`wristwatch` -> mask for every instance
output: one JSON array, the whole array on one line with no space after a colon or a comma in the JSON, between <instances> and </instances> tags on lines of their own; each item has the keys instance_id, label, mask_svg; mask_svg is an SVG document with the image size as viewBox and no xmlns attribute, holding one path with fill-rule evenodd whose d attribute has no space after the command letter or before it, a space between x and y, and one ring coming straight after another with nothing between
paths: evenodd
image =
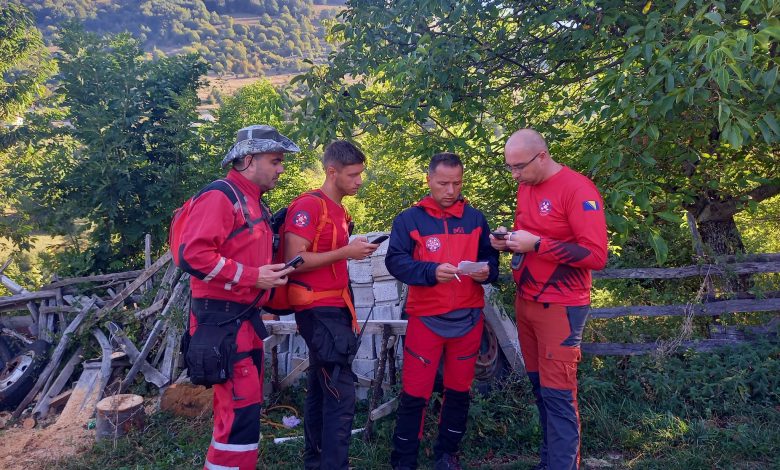
<instances>
[{"instance_id":1,"label":"wristwatch","mask_svg":"<svg viewBox=\"0 0 780 470\"><path fill-rule=\"evenodd\" d=\"M533 246L535 252L538 252L541 244L541 237L539 237L539 239L535 242L534 247Z\"/></svg>"}]
</instances>

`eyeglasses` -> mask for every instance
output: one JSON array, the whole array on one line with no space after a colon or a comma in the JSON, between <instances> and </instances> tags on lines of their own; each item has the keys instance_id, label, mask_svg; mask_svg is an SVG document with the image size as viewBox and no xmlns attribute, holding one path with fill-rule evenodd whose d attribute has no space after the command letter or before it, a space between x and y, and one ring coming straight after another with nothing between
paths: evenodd
<instances>
[{"instance_id":1,"label":"eyeglasses","mask_svg":"<svg viewBox=\"0 0 780 470\"><path fill-rule=\"evenodd\" d=\"M544 153L544 151L537 153L532 159L527 162L513 165L506 164L505 167L509 172L521 171L529 165L538 157Z\"/></svg>"}]
</instances>

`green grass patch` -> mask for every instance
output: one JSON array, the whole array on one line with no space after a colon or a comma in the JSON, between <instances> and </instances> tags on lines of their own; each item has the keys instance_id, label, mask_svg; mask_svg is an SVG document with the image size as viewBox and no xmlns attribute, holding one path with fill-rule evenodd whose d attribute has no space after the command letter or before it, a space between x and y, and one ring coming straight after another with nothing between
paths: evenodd
<instances>
[{"instance_id":1,"label":"green grass patch","mask_svg":"<svg viewBox=\"0 0 780 470\"><path fill-rule=\"evenodd\" d=\"M649 356L632 358L586 357L581 368L579 397L583 434L583 458L609 462L616 468L643 469L761 469L780 468L780 458L776 451L780 446L780 344L764 343L707 354L686 353L660 359ZM504 469L528 469L535 464L540 431L529 384L524 377L512 376L487 395L473 397L468 432L462 444L461 460L465 468ZM198 468L202 466L211 431L211 419L184 419L162 413L149 417L147 429L115 442L102 442L78 458L54 464L49 468L160 469ZM263 426L258 468L302 469L302 439L275 446L272 437L302 434L302 427L282 430L265 422ZM361 434L354 436L350 451L350 464L357 469L388 468L393 420L393 415L376 423L374 439L367 443ZM421 468L432 468L432 444L437 431L439 397L434 395L427 414L420 456ZM268 401L270 421L277 422L292 410L274 405L292 406L303 412L304 389L297 386ZM367 402L359 403L354 427L363 427L366 418Z\"/></svg>"}]
</instances>

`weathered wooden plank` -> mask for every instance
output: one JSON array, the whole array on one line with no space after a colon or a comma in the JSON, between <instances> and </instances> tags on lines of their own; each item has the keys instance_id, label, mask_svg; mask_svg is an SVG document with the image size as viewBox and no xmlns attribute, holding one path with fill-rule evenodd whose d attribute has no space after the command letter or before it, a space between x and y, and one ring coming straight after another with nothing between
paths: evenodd
<instances>
[{"instance_id":1,"label":"weathered wooden plank","mask_svg":"<svg viewBox=\"0 0 780 470\"><path fill-rule=\"evenodd\" d=\"M505 313L500 305L494 301L494 295L495 291L492 286L485 286L485 301L484 314L486 320L494 332L498 341L499 346L512 368L520 373L524 373L524 363L520 349L517 332L517 328L514 322Z\"/></svg>"},{"instance_id":2,"label":"weathered wooden plank","mask_svg":"<svg viewBox=\"0 0 780 470\"><path fill-rule=\"evenodd\" d=\"M30 302L37 300L53 298L57 296L57 290L39 290L41 291L19 293L11 296L6 296L0 297L0 308L3 308L13 306L17 307L21 305L25 305ZM36 308L36 319L38 313ZM0 275L0 277L6 277L1 275Z\"/></svg>"},{"instance_id":3,"label":"weathered wooden plank","mask_svg":"<svg viewBox=\"0 0 780 470\"><path fill-rule=\"evenodd\" d=\"M134 270L107 274L87 276L82 277L68 278L56 281L43 286L42 289L55 289L76 284L100 282L112 282L134 279L144 273L144 270Z\"/></svg>"},{"instance_id":4,"label":"weathered wooden plank","mask_svg":"<svg viewBox=\"0 0 780 470\"><path fill-rule=\"evenodd\" d=\"M372 422L376 421L390 414L395 411L399 405L397 396L389 401L379 406L375 409L370 412L369 419Z\"/></svg>"},{"instance_id":5,"label":"weathered wooden plank","mask_svg":"<svg viewBox=\"0 0 780 470\"><path fill-rule=\"evenodd\" d=\"M618 355L627 356L650 354L664 347L661 343L582 343L581 348L584 353L596 355ZM709 352L723 347L740 345L749 343L750 341L730 339L704 339L700 340L683 341L678 348L682 350L692 349L701 352Z\"/></svg>"},{"instance_id":6,"label":"weathered wooden plank","mask_svg":"<svg viewBox=\"0 0 780 470\"><path fill-rule=\"evenodd\" d=\"M32 414L37 419L45 418L48 414L50 406L57 406L56 401L57 395L61 395L60 393L69 379L75 369L76 365L80 362L83 349L79 346L65 365L60 373L48 389L44 390L41 398L34 408ZM68 391L68 397L71 395Z\"/></svg>"},{"instance_id":7,"label":"weathered wooden plank","mask_svg":"<svg viewBox=\"0 0 780 470\"><path fill-rule=\"evenodd\" d=\"M676 268L640 268L608 269L593 272L593 279L673 279L708 275L712 276L735 275L780 272L780 261L769 261L767 262L741 262L730 264L705 264L694 266L688 266Z\"/></svg>"},{"instance_id":8,"label":"weathered wooden plank","mask_svg":"<svg viewBox=\"0 0 780 470\"><path fill-rule=\"evenodd\" d=\"M149 268L145 270L130 284L124 289L114 298L99 310L95 315L95 321L99 321L103 317L119 305L136 290L148 279L173 258L169 250L162 256Z\"/></svg>"},{"instance_id":9,"label":"weathered wooden plank","mask_svg":"<svg viewBox=\"0 0 780 470\"><path fill-rule=\"evenodd\" d=\"M280 383L280 389L286 388L291 385L299 378L301 374L308 369L309 365L309 360L310 359L306 358L285 377Z\"/></svg>"},{"instance_id":10,"label":"weathered wooden plank","mask_svg":"<svg viewBox=\"0 0 780 470\"><path fill-rule=\"evenodd\" d=\"M13 413L11 417L15 420L18 419L22 412L32 401L47 381L49 376L56 370L73 334L93 307L94 303L88 302L82 310L63 332L62 336L53 353L49 362L39 376L37 381Z\"/></svg>"},{"instance_id":11,"label":"weathered wooden plank","mask_svg":"<svg viewBox=\"0 0 780 470\"><path fill-rule=\"evenodd\" d=\"M773 298L769 299L740 299L711 302L702 304L680 305L640 306L628 306L591 309L590 317L594 319L605 319L631 315L648 317L667 316L682 316L690 314L697 316L708 316L739 312L756 312L780 310L780 298Z\"/></svg>"},{"instance_id":12,"label":"weathered wooden plank","mask_svg":"<svg viewBox=\"0 0 780 470\"><path fill-rule=\"evenodd\" d=\"M108 322L107 325L113 341L122 351L126 353L131 363L135 363L140 356L140 352L120 327L116 323ZM146 361L144 360L140 370L146 381L155 385L159 388L169 382L170 378L165 376Z\"/></svg>"}]
</instances>

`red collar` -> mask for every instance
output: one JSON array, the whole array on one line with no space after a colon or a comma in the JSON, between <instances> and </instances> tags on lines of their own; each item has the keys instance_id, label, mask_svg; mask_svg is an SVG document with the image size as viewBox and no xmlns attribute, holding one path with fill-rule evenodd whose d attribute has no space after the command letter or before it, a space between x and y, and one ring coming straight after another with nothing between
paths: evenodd
<instances>
[{"instance_id":1,"label":"red collar","mask_svg":"<svg viewBox=\"0 0 780 470\"><path fill-rule=\"evenodd\" d=\"M257 201L261 199L262 193L259 187L246 178L239 172L231 168L226 177L226 178L237 185L241 191L248 200L253 200Z\"/></svg>"},{"instance_id":2,"label":"red collar","mask_svg":"<svg viewBox=\"0 0 780 470\"><path fill-rule=\"evenodd\" d=\"M461 196L452 206L445 208L441 207L429 194L419 201L415 206L423 208L428 214L434 217L444 218L447 217L453 217L462 218L467 203L469 202Z\"/></svg>"}]
</instances>

